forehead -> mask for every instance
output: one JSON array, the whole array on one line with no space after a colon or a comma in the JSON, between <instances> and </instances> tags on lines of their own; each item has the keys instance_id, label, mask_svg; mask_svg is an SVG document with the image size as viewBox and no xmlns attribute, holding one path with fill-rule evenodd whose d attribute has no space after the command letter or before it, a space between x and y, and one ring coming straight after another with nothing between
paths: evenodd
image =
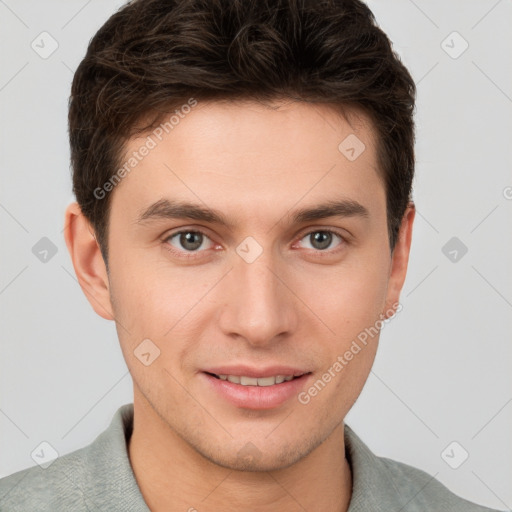
<instances>
[{"instance_id":1,"label":"forehead","mask_svg":"<svg viewBox=\"0 0 512 512\"><path fill-rule=\"evenodd\" d=\"M250 101L202 102L178 116L164 118L160 126L142 136L128 140L123 165L130 159L135 164L116 188L114 196L128 194L131 205L139 209L165 196L212 205L235 208L238 212L261 213L261 208L272 209L299 201L313 201L317 198L332 200L337 196L362 202L376 193L382 196L383 187L377 167L374 132L370 120L360 111L345 108L343 114L332 105L291 102L266 105ZM151 147L141 159L140 154L143 146Z\"/></svg>"},{"instance_id":2,"label":"forehead","mask_svg":"<svg viewBox=\"0 0 512 512\"><path fill-rule=\"evenodd\" d=\"M279 154L283 154L289 159L294 155L298 158L319 159L319 153L329 147L336 155L340 144L348 135L356 135L371 152L374 146L374 132L371 120L360 108L320 103L312 103L278 100L266 104L247 100L199 101L192 109L185 105L175 110L176 114L168 114L160 120L161 124L146 134L152 137L159 146L161 142L170 144L174 152L185 149L183 143L206 149L208 143L231 152L256 153L263 150L271 158L276 159ZM130 148L137 145L140 139L132 139L129 144ZM217 153L215 158L221 158L221 154Z\"/></svg>"}]
</instances>

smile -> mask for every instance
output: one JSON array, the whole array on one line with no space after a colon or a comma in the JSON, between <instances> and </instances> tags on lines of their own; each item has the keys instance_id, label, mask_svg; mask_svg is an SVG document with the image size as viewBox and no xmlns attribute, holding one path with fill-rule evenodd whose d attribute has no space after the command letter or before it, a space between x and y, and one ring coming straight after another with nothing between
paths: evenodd
<instances>
[{"instance_id":1,"label":"smile","mask_svg":"<svg viewBox=\"0 0 512 512\"><path fill-rule=\"evenodd\" d=\"M207 389L222 400L230 403L238 408L258 410L269 409L275 409L295 399L306 387L313 377L312 373L289 368L284 372L280 373L278 369L261 371L245 369L245 371L241 368L234 371L243 375L238 375L223 373L215 373L211 371L204 371L199 374ZM245 375L241 373L252 373L252 375ZM296 375L290 374L295 371ZM267 375L261 377L262 373Z\"/></svg>"},{"instance_id":2,"label":"smile","mask_svg":"<svg viewBox=\"0 0 512 512\"><path fill-rule=\"evenodd\" d=\"M228 381L234 384L239 384L243 386L271 386L285 382L287 382L299 377L299 376L287 375L289 376L281 375L272 376L264 377L258 377L260 378L246 376L228 375L218 375L210 373L209 374L221 380Z\"/></svg>"}]
</instances>

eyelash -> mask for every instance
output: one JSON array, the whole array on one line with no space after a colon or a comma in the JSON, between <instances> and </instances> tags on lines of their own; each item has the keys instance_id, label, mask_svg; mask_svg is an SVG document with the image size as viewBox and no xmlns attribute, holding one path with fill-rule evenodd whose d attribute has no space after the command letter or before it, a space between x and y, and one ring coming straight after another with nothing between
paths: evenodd
<instances>
[{"instance_id":1,"label":"eyelash","mask_svg":"<svg viewBox=\"0 0 512 512\"><path fill-rule=\"evenodd\" d=\"M189 259L194 259L200 257L200 254L205 251L181 251L176 249L167 242L172 238L183 233L198 233L211 240L207 233L199 229L182 229L166 236L163 240L165 248L168 251L172 254L180 258ZM300 241L309 235L320 232L325 233L329 233L335 235L341 239L340 246L348 244L346 236L335 230L329 229L317 228L301 235L298 241ZM340 247L333 250L317 250L311 249L321 257L335 254L342 248Z\"/></svg>"}]
</instances>

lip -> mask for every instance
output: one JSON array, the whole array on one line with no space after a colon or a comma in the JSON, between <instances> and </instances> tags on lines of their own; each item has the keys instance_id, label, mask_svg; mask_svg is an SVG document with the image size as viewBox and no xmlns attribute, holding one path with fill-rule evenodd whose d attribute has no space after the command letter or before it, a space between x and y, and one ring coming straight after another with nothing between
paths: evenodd
<instances>
[{"instance_id":1,"label":"lip","mask_svg":"<svg viewBox=\"0 0 512 512\"><path fill-rule=\"evenodd\" d=\"M288 375L299 376L308 373L310 373L309 370L288 366L276 365L263 368L257 368L246 365L239 365L235 366L225 366L209 368L202 371L219 375L228 375L245 376L255 378L261 378L279 375L290 376Z\"/></svg>"},{"instance_id":2,"label":"lip","mask_svg":"<svg viewBox=\"0 0 512 512\"><path fill-rule=\"evenodd\" d=\"M269 386L246 386L219 379L205 372L200 372L199 375L205 382L208 388L215 394L238 408L257 410L273 409L277 408L298 395L305 386L312 376L312 373L302 373L299 377L282 383ZM250 377L262 377L274 375L293 375L289 368L285 371L280 367L279 371L275 372L275 368L270 369L266 368L266 375L262 375L261 371L255 372L247 372L247 368L243 370L231 368L222 368L216 369L223 371L219 374L238 375L244 375ZM216 370L211 372L217 374Z\"/></svg>"}]
</instances>

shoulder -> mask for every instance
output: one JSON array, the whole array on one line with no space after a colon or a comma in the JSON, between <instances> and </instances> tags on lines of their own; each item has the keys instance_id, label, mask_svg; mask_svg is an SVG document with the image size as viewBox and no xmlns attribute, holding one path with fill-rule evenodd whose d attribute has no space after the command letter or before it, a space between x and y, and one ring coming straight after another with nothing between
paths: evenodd
<instances>
[{"instance_id":1,"label":"shoulder","mask_svg":"<svg viewBox=\"0 0 512 512\"><path fill-rule=\"evenodd\" d=\"M383 457L379 457L382 467L388 474L398 495L403 496L410 505L405 510L410 511L441 510L447 512L497 512L492 509L473 503L455 494L437 480L431 475L422 470L400 462Z\"/></svg>"},{"instance_id":2,"label":"shoulder","mask_svg":"<svg viewBox=\"0 0 512 512\"><path fill-rule=\"evenodd\" d=\"M0 511L18 512L34 510L66 510L87 511L86 497L81 489L84 478L84 474L87 470L87 453L92 448L88 446L58 458L45 469L39 466L35 466L15 473L0 480Z\"/></svg>"},{"instance_id":3,"label":"shoulder","mask_svg":"<svg viewBox=\"0 0 512 512\"><path fill-rule=\"evenodd\" d=\"M108 428L97 436L93 442L86 446L56 459L46 468L36 466L20 471L0 480L0 512L50 512L63 511L84 512L95 510L109 510L109 512L149 512L138 487L129 460L127 445L133 426L133 404L125 404L117 410Z\"/></svg>"},{"instance_id":4,"label":"shoulder","mask_svg":"<svg viewBox=\"0 0 512 512\"><path fill-rule=\"evenodd\" d=\"M404 463L375 455L354 432L349 426L345 424L345 434L346 454L351 466L353 479L352 499L349 512L357 512L364 510L382 511L397 510L408 512L442 511L447 512L498 512L494 510L478 505L456 495L432 476L424 471Z\"/></svg>"}]
</instances>

